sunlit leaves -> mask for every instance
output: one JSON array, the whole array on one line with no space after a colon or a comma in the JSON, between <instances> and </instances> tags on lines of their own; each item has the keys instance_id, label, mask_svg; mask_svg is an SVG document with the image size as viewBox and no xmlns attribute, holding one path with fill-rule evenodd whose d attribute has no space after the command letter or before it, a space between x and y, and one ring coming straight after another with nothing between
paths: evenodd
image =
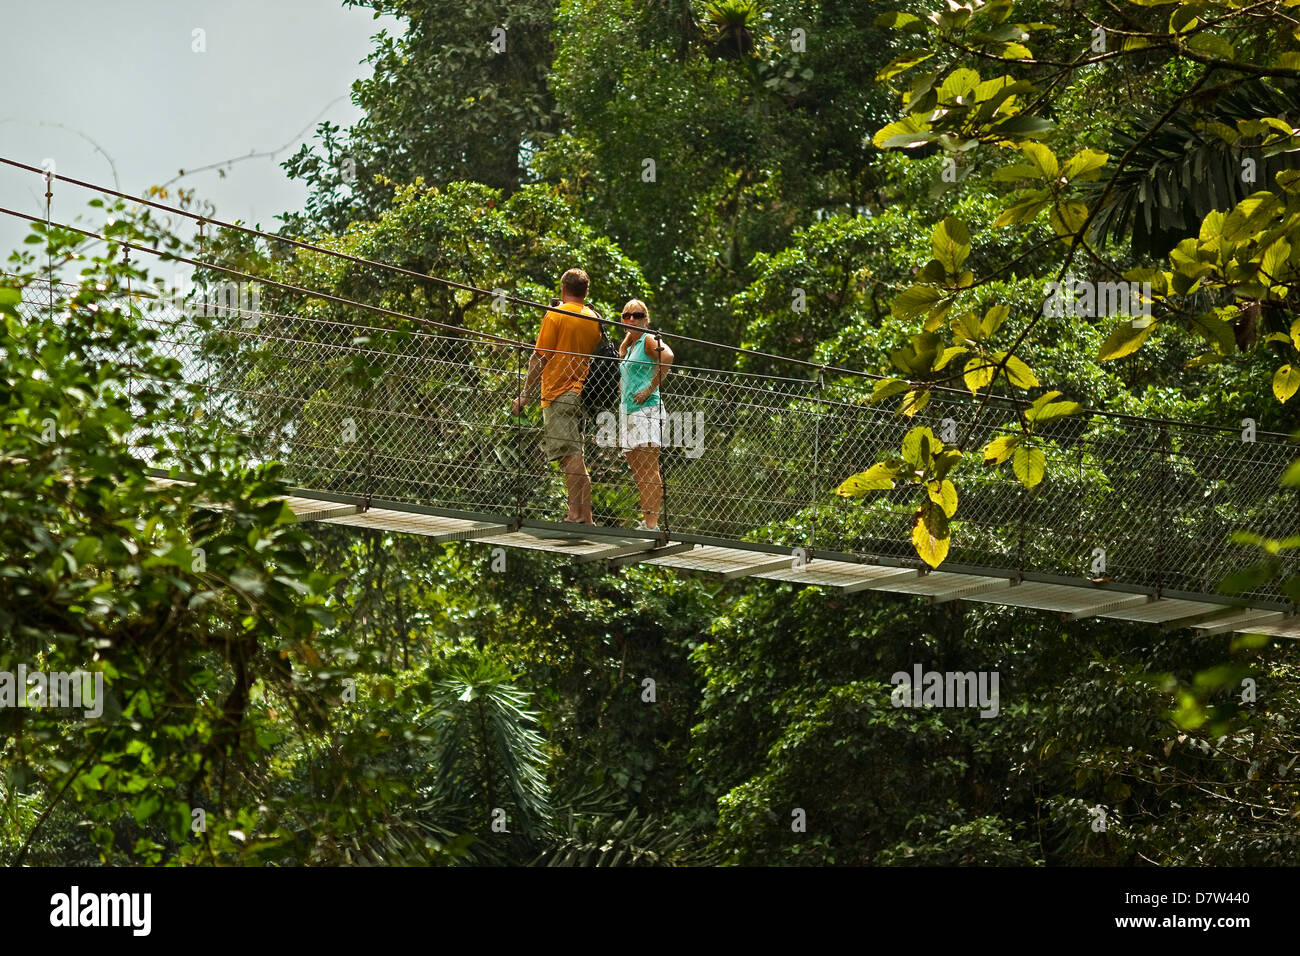
<instances>
[{"instance_id":1,"label":"sunlit leaves","mask_svg":"<svg viewBox=\"0 0 1300 956\"><path fill-rule=\"evenodd\" d=\"M867 403L874 403L896 395L902 394L908 391L910 387L907 383L898 379L882 379L875 384L872 394L867 398Z\"/></svg>"},{"instance_id":2,"label":"sunlit leaves","mask_svg":"<svg viewBox=\"0 0 1300 956\"><path fill-rule=\"evenodd\" d=\"M935 257L945 268L948 272L957 273L971 251L969 230L961 221L952 217L947 217L936 226L932 234L932 244Z\"/></svg>"},{"instance_id":3,"label":"sunlit leaves","mask_svg":"<svg viewBox=\"0 0 1300 956\"><path fill-rule=\"evenodd\" d=\"M963 371L963 380L972 394L977 394L980 389L988 387L992 383L997 371L996 363L984 356L976 356L967 361Z\"/></svg>"},{"instance_id":4,"label":"sunlit leaves","mask_svg":"<svg viewBox=\"0 0 1300 956\"><path fill-rule=\"evenodd\" d=\"M1013 472L1026 488L1033 488L1041 482L1045 474L1046 460L1044 453L1039 448L1023 446L1016 448L1012 460Z\"/></svg>"},{"instance_id":5,"label":"sunlit leaves","mask_svg":"<svg viewBox=\"0 0 1300 956\"><path fill-rule=\"evenodd\" d=\"M1051 204L1051 195L1049 191L1041 189L1026 190L1019 200L999 215L993 223L993 227L1027 223L1033 220L1040 212Z\"/></svg>"},{"instance_id":6,"label":"sunlit leaves","mask_svg":"<svg viewBox=\"0 0 1300 956\"><path fill-rule=\"evenodd\" d=\"M1300 390L1300 370L1289 364L1283 366L1276 371L1272 381L1273 391L1279 401L1285 403Z\"/></svg>"},{"instance_id":7,"label":"sunlit leaves","mask_svg":"<svg viewBox=\"0 0 1300 956\"><path fill-rule=\"evenodd\" d=\"M919 49L900 55L879 71L876 78L879 83L892 78L910 69L935 55L935 50Z\"/></svg>"},{"instance_id":8,"label":"sunlit leaves","mask_svg":"<svg viewBox=\"0 0 1300 956\"><path fill-rule=\"evenodd\" d=\"M1020 436L1014 435L1002 435L990 441L983 449L983 456L986 464L999 465L1010 459L1020 444L1021 440Z\"/></svg>"},{"instance_id":9,"label":"sunlit leaves","mask_svg":"<svg viewBox=\"0 0 1300 956\"><path fill-rule=\"evenodd\" d=\"M913 417L929 403L931 395L930 390L922 388L908 391L900 405L899 412L906 417Z\"/></svg>"},{"instance_id":10,"label":"sunlit leaves","mask_svg":"<svg viewBox=\"0 0 1300 956\"><path fill-rule=\"evenodd\" d=\"M1062 394L1057 391L1049 391L1032 402L1029 408L1025 410L1024 415L1026 419L1031 425L1040 426L1068 416L1077 415L1083 411L1083 406L1076 402L1070 401L1054 401Z\"/></svg>"},{"instance_id":11,"label":"sunlit leaves","mask_svg":"<svg viewBox=\"0 0 1300 956\"><path fill-rule=\"evenodd\" d=\"M947 517L952 517L957 509L958 499L956 488L951 480L945 479L936 481L927 481L926 486L930 501L940 506Z\"/></svg>"},{"instance_id":12,"label":"sunlit leaves","mask_svg":"<svg viewBox=\"0 0 1300 956\"><path fill-rule=\"evenodd\" d=\"M1109 159L1109 154L1101 151L1090 149L1083 149L1069 158L1061 168L1061 177L1070 182L1097 178L1097 174Z\"/></svg>"},{"instance_id":13,"label":"sunlit leaves","mask_svg":"<svg viewBox=\"0 0 1300 956\"><path fill-rule=\"evenodd\" d=\"M1056 179L1060 169L1058 160L1052 150L1039 143L1029 142L1021 145L1021 149L1029 161L1030 165L1039 171L1045 179L1050 180Z\"/></svg>"},{"instance_id":14,"label":"sunlit leaves","mask_svg":"<svg viewBox=\"0 0 1300 956\"><path fill-rule=\"evenodd\" d=\"M931 286L919 285L914 285L905 290L895 298L892 310L894 316L903 320L914 318L929 309L941 298L942 294L940 290Z\"/></svg>"},{"instance_id":15,"label":"sunlit leaves","mask_svg":"<svg viewBox=\"0 0 1300 956\"><path fill-rule=\"evenodd\" d=\"M924 497L913 517L912 540L919 556L932 566L937 567L947 555L949 546L949 521L959 507L957 489L948 475L961 458L960 451L947 447L928 426L918 426L908 431L900 444L900 458L880 462L842 482L836 493L844 497L860 497L872 491L885 491L893 489L900 483L918 488L924 492Z\"/></svg>"},{"instance_id":16,"label":"sunlit leaves","mask_svg":"<svg viewBox=\"0 0 1300 956\"><path fill-rule=\"evenodd\" d=\"M920 426L910 430L902 440L901 449L903 460L918 469L923 470L930 464L935 450L942 447L942 442L936 437L931 429L925 426Z\"/></svg>"},{"instance_id":17,"label":"sunlit leaves","mask_svg":"<svg viewBox=\"0 0 1300 956\"><path fill-rule=\"evenodd\" d=\"M1004 361L1005 372L1011 384L1017 387L1027 389L1037 387L1039 383L1037 378L1027 364L1016 355L1007 353L997 353L999 361Z\"/></svg>"},{"instance_id":18,"label":"sunlit leaves","mask_svg":"<svg viewBox=\"0 0 1300 956\"><path fill-rule=\"evenodd\" d=\"M895 479L899 472L900 466L888 463L877 463L866 470L847 479L838 486L836 493L844 497L860 497L873 490L887 490L895 487Z\"/></svg>"},{"instance_id":19,"label":"sunlit leaves","mask_svg":"<svg viewBox=\"0 0 1300 956\"><path fill-rule=\"evenodd\" d=\"M1137 351L1149 337L1156 326L1154 320L1135 324L1133 320L1125 319L1118 323L1101 346L1098 357L1102 361L1109 361L1124 357Z\"/></svg>"},{"instance_id":20,"label":"sunlit leaves","mask_svg":"<svg viewBox=\"0 0 1300 956\"><path fill-rule=\"evenodd\" d=\"M936 568L946 559L950 546L949 517L942 507L928 500L917 511L913 517L912 541L918 555L931 567Z\"/></svg>"},{"instance_id":21,"label":"sunlit leaves","mask_svg":"<svg viewBox=\"0 0 1300 956\"><path fill-rule=\"evenodd\" d=\"M928 123L909 116L888 125L878 131L873 139L873 144L882 149L912 149L927 144L937 138L938 134L932 131Z\"/></svg>"},{"instance_id":22,"label":"sunlit leaves","mask_svg":"<svg viewBox=\"0 0 1300 956\"><path fill-rule=\"evenodd\" d=\"M998 330L1009 314L1009 307L1005 305L994 305L987 310L983 320L980 324L980 332L984 338L989 338Z\"/></svg>"}]
</instances>

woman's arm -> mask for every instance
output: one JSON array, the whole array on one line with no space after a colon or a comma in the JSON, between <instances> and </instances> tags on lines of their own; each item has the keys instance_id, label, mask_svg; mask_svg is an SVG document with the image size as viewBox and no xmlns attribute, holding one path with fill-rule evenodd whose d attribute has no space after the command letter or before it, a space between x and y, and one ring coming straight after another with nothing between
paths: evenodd
<instances>
[{"instance_id":1,"label":"woman's arm","mask_svg":"<svg viewBox=\"0 0 1300 956\"><path fill-rule=\"evenodd\" d=\"M633 334L630 330L625 332L624 337L617 349L618 354L620 358L624 357L628 348L634 344Z\"/></svg>"},{"instance_id":2,"label":"woman's arm","mask_svg":"<svg viewBox=\"0 0 1300 956\"><path fill-rule=\"evenodd\" d=\"M674 354L670 347L661 339L654 337L648 337L648 342L646 348L647 355L657 357L657 362L655 372L651 385L651 390L657 389L669 370L674 360Z\"/></svg>"}]
</instances>

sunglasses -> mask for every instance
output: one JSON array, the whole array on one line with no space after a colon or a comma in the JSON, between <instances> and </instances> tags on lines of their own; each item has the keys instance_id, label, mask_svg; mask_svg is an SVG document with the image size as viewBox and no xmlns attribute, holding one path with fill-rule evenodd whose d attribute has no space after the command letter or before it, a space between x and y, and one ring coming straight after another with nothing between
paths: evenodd
<instances>
[{"instance_id":1,"label":"sunglasses","mask_svg":"<svg viewBox=\"0 0 1300 956\"><path fill-rule=\"evenodd\" d=\"M647 313L643 311L635 311L631 312L622 313L622 318L625 319L631 318L640 319L646 317Z\"/></svg>"}]
</instances>

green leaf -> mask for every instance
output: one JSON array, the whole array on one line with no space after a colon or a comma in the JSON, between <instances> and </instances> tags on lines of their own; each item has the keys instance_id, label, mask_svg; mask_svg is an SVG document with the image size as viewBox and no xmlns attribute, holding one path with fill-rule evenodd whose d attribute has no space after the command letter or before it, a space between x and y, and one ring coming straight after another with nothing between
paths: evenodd
<instances>
[{"instance_id":1,"label":"green leaf","mask_svg":"<svg viewBox=\"0 0 1300 956\"><path fill-rule=\"evenodd\" d=\"M874 21L874 26L889 28L900 29L919 22L919 18L911 13L892 11L877 16Z\"/></svg>"},{"instance_id":2,"label":"green leaf","mask_svg":"<svg viewBox=\"0 0 1300 956\"><path fill-rule=\"evenodd\" d=\"M1231 43L1219 35L1204 32L1193 35L1188 41L1187 46L1197 52L1218 59L1230 61L1235 60L1236 54Z\"/></svg>"},{"instance_id":3,"label":"green leaf","mask_svg":"<svg viewBox=\"0 0 1300 956\"><path fill-rule=\"evenodd\" d=\"M1041 171L1034 165L1027 163L1016 163L995 170L992 175L993 182L1015 182L1034 179L1041 179Z\"/></svg>"},{"instance_id":4,"label":"green leaf","mask_svg":"<svg viewBox=\"0 0 1300 956\"><path fill-rule=\"evenodd\" d=\"M1088 211L1085 204L1076 200L1071 200L1064 203L1053 205L1049 212L1049 223L1058 237L1069 237L1077 235L1082 229L1084 224L1087 219Z\"/></svg>"},{"instance_id":5,"label":"green leaf","mask_svg":"<svg viewBox=\"0 0 1300 956\"><path fill-rule=\"evenodd\" d=\"M1029 408L1025 412L1025 417L1031 424L1044 424L1057 419L1081 413L1083 409L1083 405L1071 401L1059 402L1053 401L1062 394L1057 391L1049 391L1032 402Z\"/></svg>"},{"instance_id":6,"label":"green leaf","mask_svg":"<svg viewBox=\"0 0 1300 956\"><path fill-rule=\"evenodd\" d=\"M950 103L960 97L967 97L980 84L980 78L977 72L968 68L958 68L946 77L940 86L939 93L941 100L946 103Z\"/></svg>"},{"instance_id":7,"label":"green leaf","mask_svg":"<svg viewBox=\"0 0 1300 956\"><path fill-rule=\"evenodd\" d=\"M1050 200L1046 198L1046 194L1039 189L1025 194L1025 197L1001 213L992 224L995 227L1028 222L1035 218L1039 212L1050 204Z\"/></svg>"},{"instance_id":8,"label":"green leaf","mask_svg":"<svg viewBox=\"0 0 1300 956\"><path fill-rule=\"evenodd\" d=\"M1233 324L1220 318L1216 313L1210 312L1192 316L1189 321L1192 328L1210 343L1218 355L1227 355L1235 351L1236 345Z\"/></svg>"},{"instance_id":9,"label":"green leaf","mask_svg":"<svg viewBox=\"0 0 1300 956\"><path fill-rule=\"evenodd\" d=\"M917 49L904 54L896 58L880 71L876 77L877 82L882 82L902 73L935 55L935 49Z\"/></svg>"},{"instance_id":10,"label":"green leaf","mask_svg":"<svg viewBox=\"0 0 1300 956\"><path fill-rule=\"evenodd\" d=\"M872 393L867 399L867 403L874 403L882 400L908 391L910 387L908 383L898 379L885 379L876 383Z\"/></svg>"},{"instance_id":11,"label":"green leaf","mask_svg":"<svg viewBox=\"0 0 1300 956\"><path fill-rule=\"evenodd\" d=\"M1290 464L1280 481L1280 485L1291 487L1300 487L1300 458Z\"/></svg>"},{"instance_id":12,"label":"green leaf","mask_svg":"<svg viewBox=\"0 0 1300 956\"><path fill-rule=\"evenodd\" d=\"M912 537L913 544L919 556L933 568L937 568L945 559L949 550L949 522L943 508L927 500L914 515Z\"/></svg>"},{"instance_id":13,"label":"green leaf","mask_svg":"<svg viewBox=\"0 0 1300 956\"><path fill-rule=\"evenodd\" d=\"M1021 446L1015 450L1012 463L1014 473L1026 488L1032 488L1041 482L1045 474L1046 460L1045 456L1041 449Z\"/></svg>"},{"instance_id":14,"label":"green leaf","mask_svg":"<svg viewBox=\"0 0 1300 956\"><path fill-rule=\"evenodd\" d=\"M938 136L930 132L931 127L922 120L909 116L889 124L876 133L872 141L874 146L881 149L914 148L929 142Z\"/></svg>"},{"instance_id":15,"label":"green leaf","mask_svg":"<svg viewBox=\"0 0 1300 956\"><path fill-rule=\"evenodd\" d=\"M934 368L935 372L941 370L945 367L955 358L968 352L968 349L959 346L945 348Z\"/></svg>"},{"instance_id":16,"label":"green leaf","mask_svg":"<svg viewBox=\"0 0 1300 956\"><path fill-rule=\"evenodd\" d=\"M981 331L984 338L989 338L997 331L1009 315L1009 307L1005 305L996 305L988 309L980 326Z\"/></svg>"},{"instance_id":17,"label":"green leaf","mask_svg":"<svg viewBox=\"0 0 1300 956\"><path fill-rule=\"evenodd\" d=\"M972 344L977 343L983 339L984 335L983 329L974 312L966 312L950 323L954 335L959 341L968 340Z\"/></svg>"},{"instance_id":18,"label":"green leaf","mask_svg":"<svg viewBox=\"0 0 1300 956\"><path fill-rule=\"evenodd\" d=\"M1140 328L1134 328L1133 320L1125 319L1118 323L1101 347L1099 357L1100 361L1108 361L1124 357L1137 351L1151 334L1157 324L1152 320L1147 320L1147 324Z\"/></svg>"},{"instance_id":19,"label":"green leaf","mask_svg":"<svg viewBox=\"0 0 1300 956\"><path fill-rule=\"evenodd\" d=\"M966 362L963 377L966 385L972 394L977 394L979 389L987 387L992 383L996 370L996 363L987 356L976 356Z\"/></svg>"},{"instance_id":20,"label":"green leaf","mask_svg":"<svg viewBox=\"0 0 1300 956\"><path fill-rule=\"evenodd\" d=\"M1016 115L998 123L991 128L992 132L1003 137L1032 136L1054 129L1054 124L1050 121L1039 117L1022 115Z\"/></svg>"},{"instance_id":21,"label":"green leaf","mask_svg":"<svg viewBox=\"0 0 1300 956\"><path fill-rule=\"evenodd\" d=\"M1300 370L1288 364L1278 369L1274 376L1272 384L1274 393L1281 402L1286 403L1300 388Z\"/></svg>"},{"instance_id":22,"label":"green leaf","mask_svg":"<svg viewBox=\"0 0 1300 956\"><path fill-rule=\"evenodd\" d=\"M929 332L933 332L937 330L948 314L954 301L950 300L938 304L932 308L923 324L924 331Z\"/></svg>"},{"instance_id":23,"label":"green leaf","mask_svg":"<svg viewBox=\"0 0 1300 956\"><path fill-rule=\"evenodd\" d=\"M1058 161L1052 150L1042 144L1030 142L1021 145L1021 150L1046 179L1054 180L1058 177L1060 170Z\"/></svg>"},{"instance_id":24,"label":"green leaf","mask_svg":"<svg viewBox=\"0 0 1300 956\"><path fill-rule=\"evenodd\" d=\"M870 491L891 489L895 487L894 479L900 471L897 467L888 463L877 463L866 470L850 477L840 484L836 491L838 495L845 497L860 497Z\"/></svg>"},{"instance_id":25,"label":"green leaf","mask_svg":"<svg viewBox=\"0 0 1300 956\"><path fill-rule=\"evenodd\" d=\"M1284 268L1290 256L1291 248L1285 239L1280 238L1266 248L1262 258L1260 268L1260 281L1269 286L1276 295L1285 295L1287 290L1284 281Z\"/></svg>"},{"instance_id":26,"label":"green leaf","mask_svg":"<svg viewBox=\"0 0 1300 956\"><path fill-rule=\"evenodd\" d=\"M899 407L899 413L906 417L912 417L925 407L929 403L931 396L930 388L910 390L904 397Z\"/></svg>"},{"instance_id":27,"label":"green leaf","mask_svg":"<svg viewBox=\"0 0 1300 956\"><path fill-rule=\"evenodd\" d=\"M959 220L953 217L947 217L935 227L932 233L932 245L935 257L950 272L958 272L970 253L970 236L967 227Z\"/></svg>"},{"instance_id":28,"label":"green leaf","mask_svg":"<svg viewBox=\"0 0 1300 956\"><path fill-rule=\"evenodd\" d=\"M934 453L943 448L943 444L934 434L931 429L925 426L919 426L910 430L904 437L901 444L901 449L903 460L919 469L925 469L931 466Z\"/></svg>"},{"instance_id":29,"label":"green leaf","mask_svg":"<svg viewBox=\"0 0 1300 956\"><path fill-rule=\"evenodd\" d=\"M983 456L986 464L1000 465L1009 459L1020 444L1022 438L1017 435L1002 435L989 442L983 450Z\"/></svg>"},{"instance_id":30,"label":"green leaf","mask_svg":"<svg viewBox=\"0 0 1300 956\"><path fill-rule=\"evenodd\" d=\"M1027 389L1037 387L1039 383L1036 377L1028 365L1015 355L1009 355L1005 353L998 353L999 362L1005 356L1005 368L1008 379L1013 386Z\"/></svg>"},{"instance_id":31,"label":"green leaf","mask_svg":"<svg viewBox=\"0 0 1300 956\"><path fill-rule=\"evenodd\" d=\"M1090 149L1083 149L1068 159L1061 170L1061 175L1069 181L1083 180L1095 178L1091 174L1102 168L1109 159L1109 154L1101 151Z\"/></svg>"},{"instance_id":32,"label":"green leaf","mask_svg":"<svg viewBox=\"0 0 1300 956\"><path fill-rule=\"evenodd\" d=\"M892 313L895 317L905 320L913 318L930 309L942 296L941 291L935 287L923 285L914 285L905 290L896 297L892 306Z\"/></svg>"}]
</instances>

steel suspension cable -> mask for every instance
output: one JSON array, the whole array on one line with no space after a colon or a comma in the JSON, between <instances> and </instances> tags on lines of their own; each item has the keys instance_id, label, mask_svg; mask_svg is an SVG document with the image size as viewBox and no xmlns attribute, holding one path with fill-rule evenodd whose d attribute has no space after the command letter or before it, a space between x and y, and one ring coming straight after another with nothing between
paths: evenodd
<instances>
[{"instance_id":1,"label":"steel suspension cable","mask_svg":"<svg viewBox=\"0 0 1300 956\"><path fill-rule=\"evenodd\" d=\"M500 294L465 283L330 249L300 240L217 219L151 200L133 196L124 192L62 175L50 174L55 178L74 186L110 195L194 220L201 225L207 223L270 241L281 242L309 251L376 268L423 281L430 281L452 288L511 302L538 310L551 311L554 307L532 300L507 294ZM720 349L741 355L787 363L814 370L825 369L836 373L878 381L890 377L874 373L826 365L821 363L711 341L673 332L673 337L680 341ZM24 170L41 173L41 169L0 155L0 163ZM602 324L627 330L635 327L619 321L597 318Z\"/></svg>"},{"instance_id":2,"label":"steel suspension cable","mask_svg":"<svg viewBox=\"0 0 1300 956\"><path fill-rule=\"evenodd\" d=\"M515 340L466 327L449 324L248 273L215 263L206 262L121 239L108 237L80 227L58 223L0 206L0 214L75 232L96 240L112 243L199 268L217 271L252 282L258 282L312 298L317 298L465 335L474 336L503 345L532 349L533 343ZM490 296L495 294L473 286L338 252L286 237L277 236L150 201L136 199L127 194L51 173L51 177L85 188L98 190L195 219L201 224L210 223L277 241L287 242L305 249ZM888 376L812 362L676 334L675 339L740 354L790 363L815 370L871 380L885 380ZM1116 420L1161 424L1207 431L1236 432L1237 428L1143 416L1090 408L1089 414ZM724 369L720 373L747 375L762 379L807 382L812 380ZM555 307L514 296L502 295L501 299L532 308L553 311ZM990 399L1003 402L1017 408L1027 408L1031 402L1010 396L988 395ZM939 385L928 385L930 391L967 397L965 390ZM624 323L597 317L594 321L609 326L647 331ZM0 156L0 163L43 173L40 169ZM1257 431L1257 435L1289 440L1291 436L1281 432Z\"/></svg>"}]
</instances>

